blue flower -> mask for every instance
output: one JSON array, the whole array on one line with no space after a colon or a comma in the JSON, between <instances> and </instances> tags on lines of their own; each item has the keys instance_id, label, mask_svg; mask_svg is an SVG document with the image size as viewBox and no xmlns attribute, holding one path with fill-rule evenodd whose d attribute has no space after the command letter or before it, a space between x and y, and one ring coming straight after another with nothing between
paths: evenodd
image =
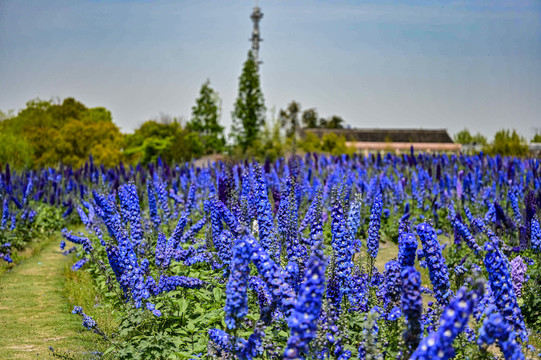
<instances>
[{"instance_id":1,"label":"blue flower","mask_svg":"<svg viewBox=\"0 0 541 360\"><path fill-rule=\"evenodd\" d=\"M433 227L426 223L422 223L417 226L417 232L421 240L423 246L423 250L426 260L428 266L430 279L432 283L434 291L434 295L440 304L447 304L450 293L449 271L445 263L445 259L442 254L442 250L437 238L436 232Z\"/></svg>"},{"instance_id":2,"label":"blue flower","mask_svg":"<svg viewBox=\"0 0 541 360\"><path fill-rule=\"evenodd\" d=\"M380 235L379 233L381 224L382 200L382 195L378 193L372 205L371 210L368 232L367 247L368 252L372 258L376 259L379 249L379 245Z\"/></svg>"},{"instance_id":3,"label":"blue flower","mask_svg":"<svg viewBox=\"0 0 541 360\"><path fill-rule=\"evenodd\" d=\"M82 258L82 259L78 261L72 266L72 270L76 271L82 268L82 266L89 260L86 258Z\"/></svg>"},{"instance_id":4,"label":"blue flower","mask_svg":"<svg viewBox=\"0 0 541 360\"><path fill-rule=\"evenodd\" d=\"M5 197L4 200L3 204L3 208L2 217L0 223L0 229L4 229L4 228L6 225L9 218L9 202L8 197Z\"/></svg>"},{"instance_id":5,"label":"blue flower","mask_svg":"<svg viewBox=\"0 0 541 360\"><path fill-rule=\"evenodd\" d=\"M267 285L260 277L256 276L251 276L249 284L250 288L256 292L258 299L260 310L260 318L267 326L272 320L272 308L271 308L273 300L272 295Z\"/></svg>"},{"instance_id":6,"label":"blue flower","mask_svg":"<svg viewBox=\"0 0 541 360\"><path fill-rule=\"evenodd\" d=\"M360 194L357 194L354 199L350 206L348 213L347 223L350 233L350 237L355 244L355 250L359 252L361 245L362 245L360 241L356 241L357 234L359 230L361 223L361 212L362 198Z\"/></svg>"},{"instance_id":7,"label":"blue flower","mask_svg":"<svg viewBox=\"0 0 541 360\"><path fill-rule=\"evenodd\" d=\"M62 235L65 239L77 244L82 245L85 252L89 253L93 251L93 247L89 239L85 237L73 235L71 231L68 231L65 227L62 231Z\"/></svg>"},{"instance_id":8,"label":"blue flower","mask_svg":"<svg viewBox=\"0 0 541 360\"><path fill-rule=\"evenodd\" d=\"M171 276L161 275L159 282L154 292L155 295L159 294L159 293L172 291L179 287L191 289L195 289L200 288L205 285L205 282L197 278L188 277L182 276Z\"/></svg>"},{"instance_id":9,"label":"blue flower","mask_svg":"<svg viewBox=\"0 0 541 360\"><path fill-rule=\"evenodd\" d=\"M257 218L259 237L259 241L262 247L274 258L279 256L279 246L277 243L277 236L273 218L271 205L268 198L268 190L263 176L261 167L257 164L255 164L255 189L257 200Z\"/></svg>"},{"instance_id":10,"label":"blue flower","mask_svg":"<svg viewBox=\"0 0 541 360\"><path fill-rule=\"evenodd\" d=\"M346 224L346 220L344 216L343 210L339 196L335 193L333 197L333 204L331 213L332 217L332 237L331 244L333 248L335 257L337 282L339 290L338 299L338 303L343 295L347 295L349 292L348 281L351 274L351 269L353 266L353 244L351 234L348 229Z\"/></svg>"},{"instance_id":11,"label":"blue flower","mask_svg":"<svg viewBox=\"0 0 541 360\"><path fill-rule=\"evenodd\" d=\"M252 260L260 275L267 285L273 296L273 308L278 306L282 312L287 317L289 317L295 305L295 299L296 295L294 290L285 280L285 275L283 270L271 259L269 255L253 237L248 237L247 240L252 246Z\"/></svg>"},{"instance_id":12,"label":"blue flower","mask_svg":"<svg viewBox=\"0 0 541 360\"><path fill-rule=\"evenodd\" d=\"M401 268L398 262L393 259L385 264L384 276L384 280L379 289L378 294L382 298L385 309L388 310L398 304L400 300L401 290L401 280L400 276Z\"/></svg>"},{"instance_id":13,"label":"blue flower","mask_svg":"<svg viewBox=\"0 0 541 360\"><path fill-rule=\"evenodd\" d=\"M498 344L506 360L525 360L525 357L519 345L516 340L517 335L501 315L499 312L492 312L484 320L479 332L478 344L481 346L484 344L491 345L498 341Z\"/></svg>"},{"instance_id":14,"label":"blue flower","mask_svg":"<svg viewBox=\"0 0 541 360\"><path fill-rule=\"evenodd\" d=\"M75 306L72 312L74 314L78 314L82 316L83 320L82 324L87 330L91 330L94 332L103 336L104 335L97 325L96 321L89 316L87 315L83 312L83 308L79 306Z\"/></svg>"},{"instance_id":15,"label":"blue flower","mask_svg":"<svg viewBox=\"0 0 541 360\"><path fill-rule=\"evenodd\" d=\"M407 327L404 332L403 337L407 347L410 351L416 349L419 343L421 332L421 325L420 321L422 313L423 307L421 289L421 277L419 272L412 266L404 267L401 273L402 285L402 294L401 301L402 311L406 318L407 322Z\"/></svg>"},{"instance_id":16,"label":"blue flower","mask_svg":"<svg viewBox=\"0 0 541 360\"><path fill-rule=\"evenodd\" d=\"M155 227L159 226L161 222L160 215L159 217L158 211L155 191L151 181L148 178L147 183L147 192L148 198L149 214L151 219L154 224Z\"/></svg>"},{"instance_id":17,"label":"blue flower","mask_svg":"<svg viewBox=\"0 0 541 360\"><path fill-rule=\"evenodd\" d=\"M189 241L193 241L198 232L206 225L207 219L206 217L205 217L201 219L196 223L189 228L182 236L180 241L181 243L185 243Z\"/></svg>"},{"instance_id":18,"label":"blue flower","mask_svg":"<svg viewBox=\"0 0 541 360\"><path fill-rule=\"evenodd\" d=\"M534 217L531 222L531 245L533 250L537 252L541 252L541 228L538 220L537 217Z\"/></svg>"},{"instance_id":19,"label":"blue flower","mask_svg":"<svg viewBox=\"0 0 541 360\"><path fill-rule=\"evenodd\" d=\"M467 292L465 288L461 288L446 308L441 316L438 330L430 333L423 339L418 347L411 357L412 360L426 360L430 359L435 360L446 360L452 358L455 352L452 344L455 338L463 331L467 324L470 316L479 298L477 291Z\"/></svg>"},{"instance_id":20,"label":"blue flower","mask_svg":"<svg viewBox=\"0 0 541 360\"><path fill-rule=\"evenodd\" d=\"M417 248L417 239L414 233L409 232L405 232L400 234L398 240L399 249L398 250L398 261L402 269L410 266L414 266Z\"/></svg>"},{"instance_id":21,"label":"blue flower","mask_svg":"<svg viewBox=\"0 0 541 360\"><path fill-rule=\"evenodd\" d=\"M309 345L316 335L318 319L321 310L323 294L325 287L325 261L321 250L314 250L309 260L307 266L302 287L299 293L295 307L289 320L291 335L288 341L284 354L285 359L301 359L308 354Z\"/></svg>"},{"instance_id":22,"label":"blue flower","mask_svg":"<svg viewBox=\"0 0 541 360\"><path fill-rule=\"evenodd\" d=\"M129 222L131 239L135 244L139 244L143 239L143 231L141 225L141 213L139 199L136 186L132 183L121 185L118 193L124 218Z\"/></svg>"},{"instance_id":23,"label":"blue flower","mask_svg":"<svg viewBox=\"0 0 541 360\"><path fill-rule=\"evenodd\" d=\"M527 331L514 289L509 268L509 263L507 259L493 242L487 242L485 245L486 254L485 259L485 264L489 278L489 282L494 298L496 306L505 319L513 328L516 333L520 336L523 341L527 341L528 337Z\"/></svg>"},{"instance_id":24,"label":"blue flower","mask_svg":"<svg viewBox=\"0 0 541 360\"><path fill-rule=\"evenodd\" d=\"M230 274L226 289L225 321L228 329L234 329L239 326L239 322L248 312L248 307L247 286L249 279L250 270L249 266L251 254L251 245L246 241L246 237L236 239L233 247L231 263L230 264Z\"/></svg>"},{"instance_id":25,"label":"blue flower","mask_svg":"<svg viewBox=\"0 0 541 360\"><path fill-rule=\"evenodd\" d=\"M464 239L468 246L477 254L481 251L481 247L475 242L475 238L472 235L468 228L456 217L451 221L451 222L455 230L459 235L462 239Z\"/></svg>"}]
</instances>

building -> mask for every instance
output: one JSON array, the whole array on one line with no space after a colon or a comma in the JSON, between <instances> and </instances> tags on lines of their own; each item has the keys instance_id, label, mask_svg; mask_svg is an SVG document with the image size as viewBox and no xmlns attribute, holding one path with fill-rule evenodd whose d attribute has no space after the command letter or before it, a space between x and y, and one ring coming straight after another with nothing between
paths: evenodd
<instances>
[{"instance_id":1,"label":"building","mask_svg":"<svg viewBox=\"0 0 541 360\"><path fill-rule=\"evenodd\" d=\"M367 153L371 151L392 151L397 153L409 151L413 145L415 151L432 152L457 152L461 150L461 144L455 144L445 129L337 129L315 128L300 129L300 137L304 137L306 132L311 132L321 138L328 133L333 133L345 137L347 145L363 151Z\"/></svg>"}]
</instances>

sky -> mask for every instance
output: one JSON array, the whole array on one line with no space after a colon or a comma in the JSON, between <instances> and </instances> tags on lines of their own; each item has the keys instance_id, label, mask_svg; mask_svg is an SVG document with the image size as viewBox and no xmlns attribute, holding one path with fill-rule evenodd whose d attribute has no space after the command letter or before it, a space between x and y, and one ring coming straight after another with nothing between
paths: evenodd
<instances>
[{"instance_id":1,"label":"sky","mask_svg":"<svg viewBox=\"0 0 541 360\"><path fill-rule=\"evenodd\" d=\"M321 116L340 115L351 127L446 128L451 135L465 127L490 137L501 128L514 128L529 139L541 126L541 0L498 1L356 1L260 0L258 4L264 14L261 24L260 70L261 84L270 118L294 99L304 108L316 108ZM29 100L73 97L90 107L103 106L111 111L114 120L124 132L131 132L146 120L166 114L188 120L202 84L208 79L222 99L222 123L229 128L233 106L238 90L238 78L249 49L252 24L249 17L255 2L207 0L181 1L134 0L0 0L0 111L21 110Z\"/></svg>"}]
</instances>

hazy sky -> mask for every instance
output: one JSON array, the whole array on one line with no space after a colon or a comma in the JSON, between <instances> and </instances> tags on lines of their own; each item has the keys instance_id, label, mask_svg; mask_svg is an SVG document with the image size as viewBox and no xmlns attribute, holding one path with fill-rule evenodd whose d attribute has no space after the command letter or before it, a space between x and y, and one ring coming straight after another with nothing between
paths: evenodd
<instances>
[{"instance_id":1,"label":"hazy sky","mask_svg":"<svg viewBox=\"0 0 541 360\"><path fill-rule=\"evenodd\" d=\"M303 108L316 107L321 116L340 115L353 127L404 127L447 128L451 134L465 127L491 135L500 128L513 127L530 139L534 127L541 129L541 1L349 1L258 1L264 15L261 24L261 81L267 107L283 108L293 99L299 101ZM241 69L250 46L252 1L150 1L0 0L0 110L21 109L29 99L73 96L88 106L104 106L111 110L115 121L123 131L130 131L143 122L162 113L188 118L202 83L208 78L223 100L222 122L229 127Z\"/></svg>"}]
</instances>

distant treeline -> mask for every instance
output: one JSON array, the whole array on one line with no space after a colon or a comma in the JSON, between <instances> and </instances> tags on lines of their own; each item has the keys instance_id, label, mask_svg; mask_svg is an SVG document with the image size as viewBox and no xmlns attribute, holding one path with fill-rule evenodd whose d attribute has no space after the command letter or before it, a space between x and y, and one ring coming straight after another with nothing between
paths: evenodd
<instances>
[{"instance_id":1,"label":"distant treeline","mask_svg":"<svg viewBox=\"0 0 541 360\"><path fill-rule=\"evenodd\" d=\"M277 118L268 119L257 68L251 53L248 53L239 81L238 95L232 112L233 126L227 142L224 126L220 125L221 111L221 101L218 94L210 85L208 80L203 84L189 120L184 125L177 119L165 116L145 122L131 134L122 134L112 119L111 112L102 107L89 108L73 98L67 98L60 102L32 100L17 114L6 115L0 111L0 164L10 163L14 168L37 168L45 166L54 166L60 163L77 167L82 166L90 154L96 162L113 167L121 161L132 164L153 162L159 157L168 162L182 162L212 154L226 154L237 158L276 159L295 149L310 152L327 152L333 154L352 153L356 150L346 146L346 139L333 133L327 133L321 139L308 131L303 139L297 139L297 128L343 128L346 122L340 117L335 115L328 118L321 118L314 107L302 111L300 103L293 101L284 109L279 111ZM455 135L455 141L464 144L481 144L485 152L523 156L529 151L524 141L515 131L503 130L497 133L491 145L481 134L473 135L466 129ZM533 141L541 142L541 135L537 134Z\"/></svg>"},{"instance_id":2,"label":"distant treeline","mask_svg":"<svg viewBox=\"0 0 541 360\"><path fill-rule=\"evenodd\" d=\"M305 144L294 141L296 128L300 119L305 127L343 128L344 120L335 115L327 119L318 117L316 110L312 108L301 112L299 103L293 102L284 110L280 110L278 118L267 120L265 107L256 65L250 52L239 80L239 94L232 113L233 126L227 142L224 127L220 124L221 112L221 100L208 80L203 84L189 120L183 125L178 119L165 116L145 122L131 134L123 134L113 121L110 111L102 107L89 108L74 98L67 98L62 101L30 100L18 114L7 115L0 112L0 164L10 163L14 168L36 168L56 165L60 163L77 167L82 166L91 153L95 161L106 166L114 166L122 160L126 163L150 163L159 157L168 162L181 162L211 154L228 154L239 158L275 159L284 155L295 146L311 151L327 151L334 154L352 151L345 146L345 139L332 134L320 141L312 139Z\"/></svg>"}]
</instances>

